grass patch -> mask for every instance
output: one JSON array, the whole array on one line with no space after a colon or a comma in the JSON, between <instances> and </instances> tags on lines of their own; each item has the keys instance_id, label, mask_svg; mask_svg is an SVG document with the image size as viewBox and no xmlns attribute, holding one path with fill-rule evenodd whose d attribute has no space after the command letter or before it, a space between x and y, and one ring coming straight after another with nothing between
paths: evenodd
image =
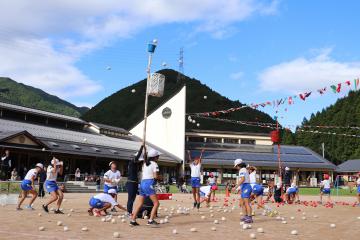
<instances>
[{"instance_id":1,"label":"grass patch","mask_svg":"<svg viewBox=\"0 0 360 240\"><path fill-rule=\"evenodd\" d=\"M3 182L1 183L0 184L0 192L1 194L14 193L19 193L20 191L20 183L18 182Z\"/></svg>"},{"instance_id":2,"label":"grass patch","mask_svg":"<svg viewBox=\"0 0 360 240\"><path fill-rule=\"evenodd\" d=\"M354 189L351 194L350 189L344 189L340 188L337 190L336 188L332 188L331 191L331 195L336 196L356 196L356 190ZM320 193L320 192L319 188L304 188L300 187L299 190L300 195L319 195Z\"/></svg>"}]
</instances>

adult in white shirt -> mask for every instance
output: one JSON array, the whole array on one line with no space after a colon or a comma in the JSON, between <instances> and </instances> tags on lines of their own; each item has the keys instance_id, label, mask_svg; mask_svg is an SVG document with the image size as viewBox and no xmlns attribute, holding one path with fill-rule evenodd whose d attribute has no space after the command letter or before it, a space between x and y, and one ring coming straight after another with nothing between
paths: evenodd
<instances>
[{"instance_id":1,"label":"adult in white shirt","mask_svg":"<svg viewBox=\"0 0 360 240\"><path fill-rule=\"evenodd\" d=\"M106 193L109 191L107 190L114 189L117 193L118 191L118 185L120 181L121 177L120 171L118 170L117 169L117 164L113 161L109 163L110 170L107 171L104 175L104 193ZM117 200L117 196L116 194L115 200Z\"/></svg>"},{"instance_id":2,"label":"adult in white shirt","mask_svg":"<svg viewBox=\"0 0 360 240\"><path fill-rule=\"evenodd\" d=\"M191 180L192 190L194 201L193 207L199 209L200 207L200 189L201 183L200 185L201 169L201 163L204 150L202 150L199 158L196 158L192 159L190 150L189 152L188 150L188 155L190 163L191 175Z\"/></svg>"},{"instance_id":3,"label":"adult in white shirt","mask_svg":"<svg viewBox=\"0 0 360 240\"><path fill-rule=\"evenodd\" d=\"M60 188L58 186L56 181L57 179L58 174L62 175L63 173L63 162L53 157L52 161L51 159L51 163L47 168L47 177L45 182L45 186L46 190L50 193L51 196L48 202L42 206L45 212L49 213L48 206L51 204L56 201L57 201L57 209L53 212L56 214L64 214L60 209L60 208L64 195Z\"/></svg>"},{"instance_id":4,"label":"adult in white shirt","mask_svg":"<svg viewBox=\"0 0 360 240\"><path fill-rule=\"evenodd\" d=\"M358 206L360 206L360 171L358 174L358 178L356 183L357 185L357 194Z\"/></svg>"},{"instance_id":5,"label":"adult in white shirt","mask_svg":"<svg viewBox=\"0 0 360 240\"><path fill-rule=\"evenodd\" d=\"M252 213L250 197L251 197L252 189L250 183L250 179L248 171L246 168L246 164L244 163L242 159L236 159L234 162L234 168L235 168L240 171L239 172L239 176L238 181L236 188L240 185L241 193L241 197L240 201L243 211L244 217L240 220L245 222L246 223L251 223L253 222L252 217Z\"/></svg>"},{"instance_id":6,"label":"adult in white shirt","mask_svg":"<svg viewBox=\"0 0 360 240\"><path fill-rule=\"evenodd\" d=\"M257 167L251 166L248 167L249 175L249 179L251 187L254 188L254 187L257 183L256 176L256 168Z\"/></svg>"},{"instance_id":7,"label":"adult in white shirt","mask_svg":"<svg viewBox=\"0 0 360 240\"><path fill-rule=\"evenodd\" d=\"M331 202L330 193L331 195L331 188L330 179L328 174L324 174L324 180L320 182L320 201L322 204L322 199L323 195L328 195L328 202Z\"/></svg>"},{"instance_id":8,"label":"adult in white shirt","mask_svg":"<svg viewBox=\"0 0 360 240\"><path fill-rule=\"evenodd\" d=\"M39 173L44 170L43 169L43 164L39 163L38 162L34 168L28 171L24 179L21 183L20 188L21 186L21 197L18 203L16 210L22 210L21 205L27 197L28 193L32 193L32 197L30 200L29 204L24 208L33 210L32 205L38 195L35 189L34 182L37 177L38 173Z\"/></svg>"},{"instance_id":9,"label":"adult in white shirt","mask_svg":"<svg viewBox=\"0 0 360 240\"><path fill-rule=\"evenodd\" d=\"M89 215L101 216L103 211L105 215L107 214L106 210L111 208L115 208L116 207L124 211L128 211L115 200L117 193L115 189L108 189L110 190L106 193L100 193L92 197L89 202L90 208L88 211Z\"/></svg>"},{"instance_id":10,"label":"adult in white shirt","mask_svg":"<svg viewBox=\"0 0 360 240\"><path fill-rule=\"evenodd\" d=\"M131 226L135 226L140 225L136 222L136 218L144 203L145 197L149 197L153 203L153 207L147 225L159 225L154 219L156 216L159 205L160 205L154 188L155 181L158 177L159 168L157 162L155 162L159 159L160 153L152 148L144 157L145 161L142 165L142 176L140 186L140 193L137 197L136 206L133 211L130 223Z\"/></svg>"}]
</instances>

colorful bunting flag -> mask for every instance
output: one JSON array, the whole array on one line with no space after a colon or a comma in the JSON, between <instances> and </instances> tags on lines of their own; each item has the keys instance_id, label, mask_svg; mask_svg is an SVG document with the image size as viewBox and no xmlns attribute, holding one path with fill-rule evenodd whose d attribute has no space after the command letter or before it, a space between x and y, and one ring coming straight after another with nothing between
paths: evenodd
<instances>
[{"instance_id":1,"label":"colorful bunting flag","mask_svg":"<svg viewBox=\"0 0 360 240\"><path fill-rule=\"evenodd\" d=\"M311 95L311 92L308 93L306 92L302 94L299 94L299 96L304 102L305 100L305 99Z\"/></svg>"}]
</instances>

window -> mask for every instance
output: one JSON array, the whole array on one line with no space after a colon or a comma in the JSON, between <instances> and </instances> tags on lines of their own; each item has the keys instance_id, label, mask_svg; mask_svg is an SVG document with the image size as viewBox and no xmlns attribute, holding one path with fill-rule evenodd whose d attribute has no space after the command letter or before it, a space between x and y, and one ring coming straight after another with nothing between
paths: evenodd
<instances>
[{"instance_id":1,"label":"window","mask_svg":"<svg viewBox=\"0 0 360 240\"><path fill-rule=\"evenodd\" d=\"M255 145L255 140L251 139L241 139L241 144L244 144Z\"/></svg>"},{"instance_id":2,"label":"window","mask_svg":"<svg viewBox=\"0 0 360 240\"><path fill-rule=\"evenodd\" d=\"M188 137L188 142L204 142L204 138L200 137Z\"/></svg>"},{"instance_id":3,"label":"window","mask_svg":"<svg viewBox=\"0 0 360 240\"><path fill-rule=\"evenodd\" d=\"M94 151L99 152L101 152L101 150L95 147L91 147Z\"/></svg>"},{"instance_id":4,"label":"window","mask_svg":"<svg viewBox=\"0 0 360 240\"><path fill-rule=\"evenodd\" d=\"M221 143L222 141L222 139L220 138L207 138L207 142L212 143Z\"/></svg>"},{"instance_id":5,"label":"window","mask_svg":"<svg viewBox=\"0 0 360 240\"><path fill-rule=\"evenodd\" d=\"M54 147L59 147L59 145L57 143L53 142L49 142L50 145Z\"/></svg>"},{"instance_id":6,"label":"window","mask_svg":"<svg viewBox=\"0 0 360 240\"><path fill-rule=\"evenodd\" d=\"M82 149L77 145L71 145L71 147L77 150L78 150Z\"/></svg>"},{"instance_id":7,"label":"window","mask_svg":"<svg viewBox=\"0 0 360 240\"><path fill-rule=\"evenodd\" d=\"M238 144L239 143L238 139L230 138L224 138L224 143Z\"/></svg>"}]
</instances>

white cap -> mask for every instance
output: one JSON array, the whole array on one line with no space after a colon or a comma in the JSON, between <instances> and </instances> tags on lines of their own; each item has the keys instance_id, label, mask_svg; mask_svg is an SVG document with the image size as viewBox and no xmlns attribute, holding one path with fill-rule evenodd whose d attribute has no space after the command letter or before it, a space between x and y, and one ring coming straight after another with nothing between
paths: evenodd
<instances>
[{"instance_id":1,"label":"white cap","mask_svg":"<svg viewBox=\"0 0 360 240\"><path fill-rule=\"evenodd\" d=\"M35 166L40 168L43 169L44 167L42 163L37 163Z\"/></svg>"},{"instance_id":2,"label":"white cap","mask_svg":"<svg viewBox=\"0 0 360 240\"><path fill-rule=\"evenodd\" d=\"M109 189L108 192L108 194L117 194L116 190L114 189Z\"/></svg>"},{"instance_id":3,"label":"white cap","mask_svg":"<svg viewBox=\"0 0 360 240\"><path fill-rule=\"evenodd\" d=\"M296 187L296 184L293 182L291 185L291 187Z\"/></svg>"},{"instance_id":4,"label":"white cap","mask_svg":"<svg viewBox=\"0 0 360 240\"><path fill-rule=\"evenodd\" d=\"M59 160L55 158L54 157L51 161L51 164L55 165L59 165Z\"/></svg>"},{"instance_id":5,"label":"white cap","mask_svg":"<svg viewBox=\"0 0 360 240\"><path fill-rule=\"evenodd\" d=\"M152 157L156 157L160 155L160 154L157 150L151 149L150 149L147 155L147 156L151 158Z\"/></svg>"},{"instance_id":6,"label":"white cap","mask_svg":"<svg viewBox=\"0 0 360 240\"><path fill-rule=\"evenodd\" d=\"M289 167L285 167L285 170L288 171L291 169Z\"/></svg>"},{"instance_id":7,"label":"white cap","mask_svg":"<svg viewBox=\"0 0 360 240\"><path fill-rule=\"evenodd\" d=\"M234 167L235 167L240 164L244 162L243 161L242 159L236 159L234 162Z\"/></svg>"}]
</instances>

